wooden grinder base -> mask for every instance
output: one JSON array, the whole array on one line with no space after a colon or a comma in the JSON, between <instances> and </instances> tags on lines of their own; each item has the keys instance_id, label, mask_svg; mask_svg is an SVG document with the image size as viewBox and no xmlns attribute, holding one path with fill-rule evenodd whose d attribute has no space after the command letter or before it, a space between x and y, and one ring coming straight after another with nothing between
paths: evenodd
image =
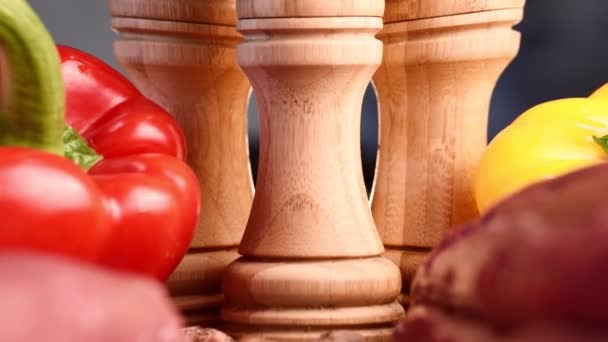
<instances>
[{"instance_id":1,"label":"wooden grinder base","mask_svg":"<svg viewBox=\"0 0 608 342\"><path fill-rule=\"evenodd\" d=\"M223 296L221 292L221 279L225 267L238 257L236 248L242 236L253 198L253 189L247 149L247 125L246 114L250 87L249 82L236 63L236 46L243 38L236 30L235 0L196 1L184 0L109 0L113 26L122 36L115 43L115 56L130 78L144 94L158 103L176 117L185 133L188 146L188 162L198 176L201 188L201 202L200 221L189 252L168 281L168 287L176 302L186 315L190 324L208 325L217 323Z\"/></svg>"},{"instance_id":2,"label":"wooden grinder base","mask_svg":"<svg viewBox=\"0 0 608 342\"><path fill-rule=\"evenodd\" d=\"M260 117L260 154L257 185L252 209L239 251L244 256L226 268L224 279L225 300L221 315L228 333L236 337L268 337L281 340L299 340L314 339L329 331L346 329L358 332L372 340L384 340L390 335L393 325L403 314L403 308L395 301L402 285L398 267L380 255L384 250L371 215L364 187L359 148L360 109L365 88L381 61L382 45L374 36L382 27L383 1L364 0L335 2L323 0L242 0L237 2L238 28L246 40L238 46L238 63L250 80L256 95Z\"/></svg>"}]
</instances>

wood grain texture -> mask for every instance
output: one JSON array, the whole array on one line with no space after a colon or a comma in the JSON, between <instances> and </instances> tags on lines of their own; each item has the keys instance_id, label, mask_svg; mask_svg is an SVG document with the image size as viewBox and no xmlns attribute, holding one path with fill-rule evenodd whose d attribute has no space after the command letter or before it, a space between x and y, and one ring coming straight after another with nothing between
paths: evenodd
<instances>
[{"instance_id":1,"label":"wood grain texture","mask_svg":"<svg viewBox=\"0 0 608 342\"><path fill-rule=\"evenodd\" d=\"M222 311L222 317L232 323L263 326L270 325L292 328L298 326L323 331L330 327L351 326L356 330L362 326L385 322L384 329L402 317L403 309L394 301L399 293L400 279L391 262L380 257L358 260L314 261L280 265L272 262L253 262L246 260L239 261L227 269L226 274L233 281L225 286L226 306ZM362 271L357 273L352 270Z\"/></svg>"},{"instance_id":2,"label":"wood grain texture","mask_svg":"<svg viewBox=\"0 0 608 342\"><path fill-rule=\"evenodd\" d=\"M399 267L402 279L402 293L406 294L410 292L410 285L415 276L417 269L423 262L426 257L428 250L426 249L395 249L388 247L384 255L387 259L391 261Z\"/></svg>"},{"instance_id":3,"label":"wood grain texture","mask_svg":"<svg viewBox=\"0 0 608 342\"><path fill-rule=\"evenodd\" d=\"M396 302L401 286L401 278L395 265L380 255L384 250L372 218L364 187L359 148L360 109L365 88L381 61L382 45L374 36L382 27L382 17L373 17L379 1L369 1L367 15L359 17L323 17L336 3L312 1L316 7L311 18L267 18L239 19L238 29L246 39L238 48L238 63L250 80L256 95L260 117L260 153L255 197L246 230L239 248L242 257L227 268L223 283L225 298L222 314L228 332L239 338L261 337L282 340L313 340L330 331L341 329L353 330L372 340L387 339L394 322L403 316L403 308ZM255 5L247 1L239 3L239 9ZM293 14L288 8L283 8L282 17Z\"/></svg>"},{"instance_id":4,"label":"wood grain texture","mask_svg":"<svg viewBox=\"0 0 608 342\"><path fill-rule=\"evenodd\" d=\"M520 20L523 12L521 8L465 14L453 16L386 24L379 37L385 43L383 62L373 79L378 95L381 115L379 160L372 201L372 209L379 232L392 260L398 261L404 275L412 273L412 265L419 262L420 255L410 255L409 249L421 250L434 247L450 227L478 217L473 195L473 173L486 145L487 122L490 99L498 78L519 50L519 33L512 30L512 26ZM408 290L411 277L404 276L404 289Z\"/></svg>"},{"instance_id":5,"label":"wood grain texture","mask_svg":"<svg viewBox=\"0 0 608 342\"><path fill-rule=\"evenodd\" d=\"M224 284L224 293L228 299L227 303L236 306L253 307L257 305L268 307L281 307L281 309L296 309L308 306L315 307L356 307L393 301L399 293L398 287L400 283L399 274L394 272L394 266L388 259L376 257L359 259L329 260L304 260L292 263L278 263L270 261L250 261L243 259L226 268L226 276L233 280ZM333 321L345 318L333 317Z\"/></svg>"},{"instance_id":6,"label":"wood grain texture","mask_svg":"<svg viewBox=\"0 0 608 342\"><path fill-rule=\"evenodd\" d=\"M249 40L239 47L238 63L250 79L255 92L260 114L260 153L255 198L246 231L238 251L245 256L266 257L305 257L310 258L361 257L379 255L384 250L370 212L363 181L359 148L360 107L365 88L381 59L381 43L372 35L381 28L381 18L308 18L300 20L291 19L240 20L239 29Z\"/></svg>"},{"instance_id":7,"label":"wood grain texture","mask_svg":"<svg viewBox=\"0 0 608 342\"><path fill-rule=\"evenodd\" d=\"M110 3L121 8L132 8L134 17L149 15L152 7L160 16L165 15L167 20L114 17L112 27L122 35L115 43L115 56L130 78L144 94L166 109L176 117L185 134L188 146L188 162L198 176L201 188L201 203L199 224L189 252L168 281L168 285L177 302L187 313L192 324L217 319L221 298L221 277L225 266L238 257L236 248L242 236L253 198L253 188L248 157L246 113L250 88L248 80L237 65L236 46L242 39L235 26L205 24L174 21L176 12L195 15L188 6L195 6L195 1L172 3L161 1L124 1ZM223 12L230 4L235 18L234 1L206 1L206 6L217 5L216 11ZM223 22L222 16L208 21ZM164 6L170 7L165 13Z\"/></svg>"},{"instance_id":8,"label":"wood grain texture","mask_svg":"<svg viewBox=\"0 0 608 342\"><path fill-rule=\"evenodd\" d=\"M137 18L148 19L155 19L191 23L200 23L236 26L235 4L235 0L126 0L108 0L111 13L115 17Z\"/></svg>"},{"instance_id":9,"label":"wood grain texture","mask_svg":"<svg viewBox=\"0 0 608 342\"><path fill-rule=\"evenodd\" d=\"M370 0L333 0L329 1L325 0L258 0L254 1L248 0L237 0L237 11L239 19L256 18L276 18L299 17L342 17L357 16L382 17L384 10L384 1Z\"/></svg>"},{"instance_id":10,"label":"wood grain texture","mask_svg":"<svg viewBox=\"0 0 608 342\"><path fill-rule=\"evenodd\" d=\"M384 22L389 23L419 19L453 16L455 15L495 10L504 9L522 9L526 0L386 0Z\"/></svg>"}]
</instances>

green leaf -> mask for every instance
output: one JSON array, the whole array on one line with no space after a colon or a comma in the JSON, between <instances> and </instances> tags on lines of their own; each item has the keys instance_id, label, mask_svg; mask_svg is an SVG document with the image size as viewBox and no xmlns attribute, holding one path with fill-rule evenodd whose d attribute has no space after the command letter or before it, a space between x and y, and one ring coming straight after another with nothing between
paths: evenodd
<instances>
[{"instance_id":1,"label":"green leaf","mask_svg":"<svg viewBox=\"0 0 608 342\"><path fill-rule=\"evenodd\" d=\"M603 135L605 136L599 137L593 136L594 141L597 143L603 148L606 153L608 153L608 135Z\"/></svg>"},{"instance_id":2,"label":"green leaf","mask_svg":"<svg viewBox=\"0 0 608 342\"><path fill-rule=\"evenodd\" d=\"M65 124L63 132L64 154L65 157L71 160L84 170L87 171L96 163L103 159L102 155L97 154L87 143L82 136L77 133L73 128Z\"/></svg>"}]
</instances>

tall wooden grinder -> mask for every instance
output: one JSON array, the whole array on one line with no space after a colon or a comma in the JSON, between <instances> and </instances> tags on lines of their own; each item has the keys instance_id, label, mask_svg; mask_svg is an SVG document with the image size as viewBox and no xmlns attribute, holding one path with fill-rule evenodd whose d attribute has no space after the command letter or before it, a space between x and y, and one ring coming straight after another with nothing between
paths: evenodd
<instances>
[{"instance_id":1,"label":"tall wooden grinder","mask_svg":"<svg viewBox=\"0 0 608 342\"><path fill-rule=\"evenodd\" d=\"M168 282L169 289L191 324L216 324L223 297L221 290L221 277L226 266L238 256L236 248L242 236L252 203L253 191L247 148L247 124L246 113L250 87L249 82L236 63L236 46L243 38L236 30L235 0L198 1L184 0L109 0L113 28L120 33L120 39L115 42L115 56L130 78L144 94L157 102L175 116L185 132L189 151L188 162L198 176L201 187L201 201L200 222L189 252Z\"/></svg>"},{"instance_id":2,"label":"tall wooden grinder","mask_svg":"<svg viewBox=\"0 0 608 342\"><path fill-rule=\"evenodd\" d=\"M390 335L393 325L403 314L403 308L396 302L402 281L397 267L381 255L384 250L372 217L364 187L359 142L360 115L363 93L382 59L382 44L374 35L382 28L383 0L331 1L243 0L237 2L238 28L246 40L238 47L238 63L250 80L256 95L260 117L260 155L258 176L253 206L239 250L243 257L230 265L225 274L225 301L222 312L226 330L234 336L262 336L289 340L313 339L330 330L349 329L374 339L383 339Z\"/></svg>"},{"instance_id":3,"label":"tall wooden grinder","mask_svg":"<svg viewBox=\"0 0 608 342\"><path fill-rule=\"evenodd\" d=\"M437 243L448 229L478 216L473 196L473 178L476 166L486 145L488 119L490 100L498 78L519 51L520 34L511 28L522 19L524 0L386 0L383 29L378 36L384 43L383 63L372 79L378 94L380 113L380 149L372 202L373 215L387 251L385 255L399 265L403 278L403 304L407 305L407 293L418 264Z\"/></svg>"}]
</instances>

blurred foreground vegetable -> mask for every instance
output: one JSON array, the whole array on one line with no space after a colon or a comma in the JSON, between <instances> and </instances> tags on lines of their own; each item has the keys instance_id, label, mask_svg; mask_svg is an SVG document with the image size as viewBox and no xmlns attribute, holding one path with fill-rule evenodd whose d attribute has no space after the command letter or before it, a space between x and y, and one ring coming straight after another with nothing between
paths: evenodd
<instances>
[{"instance_id":1,"label":"blurred foreground vegetable","mask_svg":"<svg viewBox=\"0 0 608 342\"><path fill-rule=\"evenodd\" d=\"M405 318L396 330L393 341L441 342L445 341L458 342L593 342L608 341L608 316L605 311L608 304L608 275L606 264L608 257L608 202L604 201L605 191L608 186L608 162L580 169L546 181L537 182L512 195L489 210L478 219L458 227L454 227L419 267L411 288L411 305Z\"/></svg>"},{"instance_id":2,"label":"blurred foreground vegetable","mask_svg":"<svg viewBox=\"0 0 608 342\"><path fill-rule=\"evenodd\" d=\"M185 254L193 235L199 213L199 190L197 178L184 161L186 150L183 134L174 119L157 105L142 96L130 82L97 58L69 47L59 46L59 54L50 34L25 0L3 0L0 4L0 46L2 53L0 99L0 146L0 249L15 248L45 251L92 261L119 269L143 273L164 281Z\"/></svg>"},{"instance_id":3,"label":"blurred foreground vegetable","mask_svg":"<svg viewBox=\"0 0 608 342\"><path fill-rule=\"evenodd\" d=\"M562 175L581 168L608 161L608 88L608 84L587 98L567 98L546 102L533 107L522 114L511 124L500 132L489 144L481 160L476 174L475 195L479 210L483 213L498 202L528 185Z\"/></svg>"},{"instance_id":4,"label":"blurred foreground vegetable","mask_svg":"<svg viewBox=\"0 0 608 342\"><path fill-rule=\"evenodd\" d=\"M182 329L183 319L172 303L163 286L147 278L107 271L65 258L33 253L0 253L0 321L0 341L7 342L43 341L52 342L80 341L85 342L133 342L137 341L156 342L186 342Z\"/></svg>"}]
</instances>

